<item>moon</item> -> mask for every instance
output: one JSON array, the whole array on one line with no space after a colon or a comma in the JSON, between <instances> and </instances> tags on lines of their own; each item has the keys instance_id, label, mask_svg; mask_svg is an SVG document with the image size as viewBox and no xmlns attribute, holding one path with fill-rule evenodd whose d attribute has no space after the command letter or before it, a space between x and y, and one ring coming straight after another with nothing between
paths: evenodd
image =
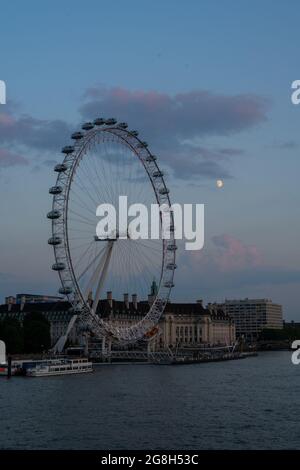
<instances>
[{"instance_id":1,"label":"moon","mask_svg":"<svg viewBox=\"0 0 300 470\"><path fill-rule=\"evenodd\" d=\"M224 181L222 179L218 179L216 182L217 189L218 188L223 188L224 184Z\"/></svg>"}]
</instances>

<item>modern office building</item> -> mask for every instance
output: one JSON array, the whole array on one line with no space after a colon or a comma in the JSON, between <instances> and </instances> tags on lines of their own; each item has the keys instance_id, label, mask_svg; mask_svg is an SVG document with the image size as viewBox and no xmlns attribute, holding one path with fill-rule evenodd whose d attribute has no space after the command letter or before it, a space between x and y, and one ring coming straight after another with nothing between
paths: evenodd
<instances>
[{"instance_id":1,"label":"modern office building","mask_svg":"<svg viewBox=\"0 0 300 470\"><path fill-rule=\"evenodd\" d=\"M248 339L255 339L263 329L283 329L282 306L274 303L270 300L266 299L250 299L246 298L241 300L228 300L227 298L223 304L209 304L208 308L212 309L215 305L224 310L224 312L233 318L236 329L236 336L239 337L243 336Z\"/></svg>"}]
</instances>

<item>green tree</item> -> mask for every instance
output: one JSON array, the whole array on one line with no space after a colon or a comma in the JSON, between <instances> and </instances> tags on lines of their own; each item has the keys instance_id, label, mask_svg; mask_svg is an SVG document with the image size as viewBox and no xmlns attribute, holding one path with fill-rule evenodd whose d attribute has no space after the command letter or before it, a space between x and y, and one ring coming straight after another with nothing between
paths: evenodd
<instances>
[{"instance_id":1,"label":"green tree","mask_svg":"<svg viewBox=\"0 0 300 470\"><path fill-rule=\"evenodd\" d=\"M50 324L43 314L37 312L33 312L27 314L24 319L23 323L24 337L24 349L26 353L39 353L50 348L51 344L50 328Z\"/></svg>"},{"instance_id":2,"label":"green tree","mask_svg":"<svg viewBox=\"0 0 300 470\"><path fill-rule=\"evenodd\" d=\"M6 346L7 353L11 354L15 354L23 352L24 342L23 329L20 322L16 319L5 317L0 323L0 339L5 342Z\"/></svg>"},{"instance_id":3,"label":"green tree","mask_svg":"<svg viewBox=\"0 0 300 470\"><path fill-rule=\"evenodd\" d=\"M285 326L283 329L266 329L262 330L261 334L259 339L269 341L280 341L289 340L291 341L295 339L299 339L300 337L300 328L298 327Z\"/></svg>"}]
</instances>

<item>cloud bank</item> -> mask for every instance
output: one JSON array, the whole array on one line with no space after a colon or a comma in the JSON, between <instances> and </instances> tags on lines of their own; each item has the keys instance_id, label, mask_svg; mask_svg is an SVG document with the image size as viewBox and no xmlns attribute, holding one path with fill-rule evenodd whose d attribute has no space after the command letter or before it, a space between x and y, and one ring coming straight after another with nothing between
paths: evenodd
<instances>
[{"instance_id":1,"label":"cloud bank","mask_svg":"<svg viewBox=\"0 0 300 470\"><path fill-rule=\"evenodd\" d=\"M231 136L251 128L266 121L269 104L265 98L251 94L232 95L228 96L201 90L171 95L165 93L140 91L132 91L122 88L93 87L86 90L79 112L81 119L92 119L98 116L115 117L119 120L128 122L131 129L136 128L149 143L152 151L158 154L163 165L169 167L175 177L181 179L230 177L229 164L230 158L239 158L244 154L243 148L208 146L203 144L203 137ZM22 164L29 159L28 155L37 154L41 160L51 160L49 153L59 153L61 146L70 141L70 134L78 127L62 120L42 120L29 115L18 115L15 107L7 105L0 114L0 138L2 150L13 151L21 157L18 161L15 156L11 158L12 165Z\"/></svg>"},{"instance_id":2,"label":"cloud bank","mask_svg":"<svg viewBox=\"0 0 300 470\"><path fill-rule=\"evenodd\" d=\"M200 141L205 137L230 136L253 127L267 120L269 104L265 98L249 94L227 96L201 90L177 94L173 96L163 93L138 91L134 92L121 88L113 88L95 87L87 90L84 96L85 102L80 108L80 112L85 118L90 119L95 116L115 116L119 119L127 121L132 128L136 128L141 131L144 138L150 142L151 148L161 156L163 164L167 164L171 169L176 177L182 179L193 178L201 176L214 178L221 176L225 178L230 176L227 166L229 158L243 155L243 150L234 148L221 148L205 147Z\"/></svg>"},{"instance_id":3,"label":"cloud bank","mask_svg":"<svg viewBox=\"0 0 300 470\"><path fill-rule=\"evenodd\" d=\"M184 286L186 279L192 279L196 281L199 286L199 291L204 290L219 292L220 290L237 289L245 287L249 288L256 286L277 285L281 285L293 283L300 281L300 270L291 269L272 265L267 263L257 247L253 245L248 245L228 234L222 234L211 238L212 244L212 248L205 248L201 251L197 252L186 252L180 256L179 262L178 277L180 285Z\"/></svg>"}]
</instances>

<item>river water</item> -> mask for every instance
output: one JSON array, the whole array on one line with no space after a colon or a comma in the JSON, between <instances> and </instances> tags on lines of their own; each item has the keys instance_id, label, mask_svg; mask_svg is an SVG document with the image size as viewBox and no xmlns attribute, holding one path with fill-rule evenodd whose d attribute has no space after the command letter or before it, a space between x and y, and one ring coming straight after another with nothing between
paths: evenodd
<instances>
[{"instance_id":1,"label":"river water","mask_svg":"<svg viewBox=\"0 0 300 470\"><path fill-rule=\"evenodd\" d=\"M0 449L7 449L157 449L300 449L300 366L291 364L291 352L261 352L259 356L235 361L175 366L133 365L97 365L95 374L41 378L0 378Z\"/></svg>"}]
</instances>

